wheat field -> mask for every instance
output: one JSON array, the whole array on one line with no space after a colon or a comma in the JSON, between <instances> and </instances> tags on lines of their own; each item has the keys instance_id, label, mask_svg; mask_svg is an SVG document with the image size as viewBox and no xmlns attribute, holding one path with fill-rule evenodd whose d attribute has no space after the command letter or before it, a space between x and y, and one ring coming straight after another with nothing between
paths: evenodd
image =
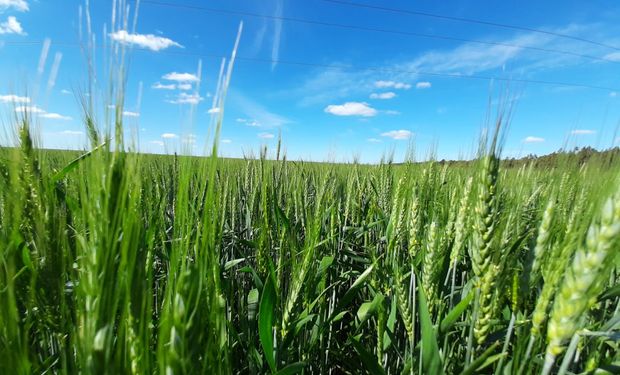
<instances>
[{"instance_id":1,"label":"wheat field","mask_svg":"<svg viewBox=\"0 0 620 375\"><path fill-rule=\"evenodd\" d=\"M620 323L617 267L620 225L620 195L615 154L604 153L583 163L569 153L552 168L527 163L508 168L498 159L496 137L484 141L476 161L455 165L434 162L394 164L387 161L376 166L291 162L278 153L277 159L228 160L215 157L157 156L121 151L104 143L84 153L37 150L26 118L19 124L19 147L0 150L0 373L277 373L282 374L365 373L498 373L613 373L618 370L617 330ZM101 142L101 135L91 132L93 146Z\"/></svg>"}]
</instances>

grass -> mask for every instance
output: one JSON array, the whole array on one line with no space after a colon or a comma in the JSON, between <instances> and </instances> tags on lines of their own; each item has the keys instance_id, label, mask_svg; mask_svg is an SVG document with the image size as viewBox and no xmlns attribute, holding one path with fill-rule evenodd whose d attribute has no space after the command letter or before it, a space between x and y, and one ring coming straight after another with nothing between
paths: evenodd
<instances>
[{"instance_id":1,"label":"grass","mask_svg":"<svg viewBox=\"0 0 620 375\"><path fill-rule=\"evenodd\" d=\"M475 161L453 165L434 162L394 164L387 160L376 166L289 162L277 147L275 160L267 160L265 149L257 159L229 160L218 158L216 141L208 157L160 156L135 153L123 138L122 107L125 76L120 67L108 89L117 104L106 127L97 122L92 94L83 103L85 124L91 145L85 152L48 151L37 147L29 114L15 117L16 147L0 149L0 373L183 374L187 373L310 374L350 373L393 374L458 374L617 373L620 368L618 345L620 287L617 267L620 242L620 188L616 153L597 155L584 162L568 153L553 168L532 162L517 167L501 162L498 137L504 119L498 118L495 136L483 140ZM211 129L217 141L235 53L228 66L222 65L217 104L221 110Z\"/></svg>"}]
</instances>

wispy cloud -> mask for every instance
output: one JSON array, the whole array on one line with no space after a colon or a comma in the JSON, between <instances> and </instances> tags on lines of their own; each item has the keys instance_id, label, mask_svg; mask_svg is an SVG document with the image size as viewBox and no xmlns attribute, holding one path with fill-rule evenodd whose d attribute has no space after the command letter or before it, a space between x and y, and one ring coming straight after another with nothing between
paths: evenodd
<instances>
[{"instance_id":1,"label":"wispy cloud","mask_svg":"<svg viewBox=\"0 0 620 375\"><path fill-rule=\"evenodd\" d=\"M587 129L575 129L577 130L572 130L570 133L573 135L591 135L596 133L596 131Z\"/></svg>"},{"instance_id":2,"label":"wispy cloud","mask_svg":"<svg viewBox=\"0 0 620 375\"><path fill-rule=\"evenodd\" d=\"M163 75L162 79L179 82L185 83L192 82L196 82L200 81L199 77L197 77L197 75L190 73L184 73L173 72Z\"/></svg>"},{"instance_id":3,"label":"wispy cloud","mask_svg":"<svg viewBox=\"0 0 620 375\"><path fill-rule=\"evenodd\" d=\"M27 2L24 0L0 0L0 11L6 10L7 9L12 8L18 11L24 12L29 11L29 7Z\"/></svg>"},{"instance_id":4,"label":"wispy cloud","mask_svg":"<svg viewBox=\"0 0 620 375\"><path fill-rule=\"evenodd\" d=\"M260 127L261 125L257 120L253 119L237 118L236 121L244 124L251 127Z\"/></svg>"},{"instance_id":5,"label":"wispy cloud","mask_svg":"<svg viewBox=\"0 0 620 375\"><path fill-rule=\"evenodd\" d=\"M381 133L382 138L383 137L387 137L391 138L395 140L406 140L412 137L413 133L411 131L407 130L393 130L387 132Z\"/></svg>"},{"instance_id":6,"label":"wispy cloud","mask_svg":"<svg viewBox=\"0 0 620 375\"><path fill-rule=\"evenodd\" d=\"M615 97L617 96L617 92L610 92L609 95L611 97Z\"/></svg>"},{"instance_id":7,"label":"wispy cloud","mask_svg":"<svg viewBox=\"0 0 620 375\"><path fill-rule=\"evenodd\" d=\"M164 146L164 142L162 141L157 140L153 140L148 143L160 146L164 147L162 146Z\"/></svg>"},{"instance_id":8,"label":"wispy cloud","mask_svg":"<svg viewBox=\"0 0 620 375\"><path fill-rule=\"evenodd\" d=\"M136 112L128 111L123 111L123 116L128 117L140 117L140 113Z\"/></svg>"},{"instance_id":9,"label":"wispy cloud","mask_svg":"<svg viewBox=\"0 0 620 375\"><path fill-rule=\"evenodd\" d=\"M525 143L541 143L545 141L545 139L540 137L532 136L528 136L522 140Z\"/></svg>"},{"instance_id":10,"label":"wispy cloud","mask_svg":"<svg viewBox=\"0 0 620 375\"><path fill-rule=\"evenodd\" d=\"M381 111L384 113L388 115L400 115L401 113L400 111L394 110L384 110L386 111Z\"/></svg>"},{"instance_id":11,"label":"wispy cloud","mask_svg":"<svg viewBox=\"0 0 620 375\"><path fill-rule=\"evenodd\" d=\"M367 141L371 143L381 143L382 141L380 139L374 138L368 138Z\"/></svg>"},{"instance_id":12,"label":"wispy cloud","mask_svg":"<svg viewBox=\"0 0 620 375\"><path fill-rule=\"evenodd\" d=\"M120 30L109 34L111 39L121 44L129 46L135 46L148 49L156 52L171 47L178 47L183 48L182 45L168 38L158 36L151 34L145 34L129 33L125 30Z\"/></svg>"},{"instance_id":13,"label":"wispy cloud","mask_svg":"<svg viewBox=\"0 0 620 375\"><path fill-rule=\"evenodd\" d=\"M432 85L431 82L425 81L421 82L417 82L416 85L416 89L426 89L431 88Z\"/></svg>"},{"instance_id":14,"label":"wispy cloud","mask_svg":"<svg viewBox=\"0 0 620 375\"><path fill-rule=\"evenodd\" d=\"M84 135L84 132L80 131L66 130L63 131L59 133L63 135L77 136Z\"/></svg>"},{"instance_id":15,"label":"wispy cloud","mask_svg":"<svg viewBox=\"0 0 620 375\"><path fill-rule=\"evenodd\" d=\"M378 69L368 70L350 70L344 63L342 68L335 68L341 63L337 61L330 62L333 67L315 70L308 78L291 90L285 91L282 95L296 95L299 99L299 104L303 106L324 104L360 95L368 95L374 88L395 90L415 87L407 82L420 81L420 72L435 74L448 74L456 76L465 76L477 74L506 77L527 78L532 74L560 67L567 67L586 63L597 64L601 63L572 55L544 53L527 49L505 45L491 45L476 43L462 43L454 47L424 51L412 57L390 62L378 67L391 73L382 72ZM494 39L497 43L519 45L568 51L577 51L581 54L596 56L610 55L604 48L543 34L530 32L517 32L502 39ZM546 28L548 31L582 36L597 35L602 42L613 44L618 42L613 30L600 24L571 24L564 27ZM617 55L612 55L607 58L614 59Z\"/></svg>"},{"instance_id":16,"label":"wispy cloud","mask_svg":"<svg viewBox=\"0 0 620 375\"><path fill-rule=\"evenodd\" d=\"M169 103L176 104L190 104L194 105L199 103L199 102L203 100L203 98L199 95L195 93L193 94L189 94L182 92L178 94L178 95L175 99L167 100Z\"/></svg>"},{"instance_id":17,"label":"wispy cloud","mask_svg":"<svg viewBox=\"0 0 620 375\"><path fill-rule=\"evenodd\" d=\"M51 39L49 38L45 38L40 55L39 60L37 71L39 75L43 74L45 65L51 44Z\"/></svg>"},{"instance_id":18,"label":"wispy cloud","mask_svg":"<svg viewBox=\"0 0 620 375\"><path fill-rule=\"evenodd\" d=\"M10 94L6 95L0 95L0 103L16 103L14 104L30 103L30 98L28 97L21 96Z\"/></svg>"},{"instance_id":19,"label":"wispy cloud","mask_svg":"<svg viewBox=\"0 0 620 375\"><path fill-rule=\"evenodd\" d=\"M232 143L232 140L228 139L223 139L222 138L221 143L229 144Z\"/></svg>"},{"instance_id":20,"label":"wispy cloud","mask_svg":"<svg viewBox=\"0 0 620 375\"><path fill-rule=\"evenodd\" d=\"M258 134L258 137L262 139L272 139L276 136L272 133L263 132Z\"/></svg>"},{"instance_id":21,"label":"wispy cloud","mask_svg":"<svg viewBox=\"0 0 620 375\"><path fill-rule=\"evenodd\" d=\"M374 87L374 72L362 71L351 71L344 68L332 68L330 69L322 69L314 73L302 83L291 90L284 93L287 96L293 95L301 97L299 104L303 106L322 105L331 101L340 100L362 93L365 95ZM355 82L355 84L345 84L345 82Z\"/></svg>"},{"instance_id":22,"label":"wispy cloud","mask_svg":"<svg viewBox=\"0 0 620 375\"><path fill-rule=\"evenodd\" d=\"M279 59L279 55L281 39L283 25L282 24L283 4L283 0L276 0L276 10L274 16L274 32L273 37L271 57L273 61L271 66L272 70L274 69L277 64L277 60Z\"/></svg>"},{"instance_id":23,"label":"wispy cloud","mask_svg":"<svg viewBox=\"0 0 620 375\"><path fill-rule=\"evenodd\" d=\"M406 83L402 82L398 82L389 80L379 80L375 82L375 86L378 88L387 88L402 89L407 90L411 88L411 84Z\"/></svg>"},{"instance_id":24,"label":"wispy cloud","mask_svg":"<svg viewBox=\"0 0 620 375\"><path fill-rule=\"evenodd\" d=\"M20 22L13 16L9 16L5 22L0 23L0 35L8 34L26 35L22 27Z\"/></svg>"},{"instance_id":25,"label":"wispy cloud","mask_svg":"<svg viewBox=\"0 0 620 375\"><path fill-rule=\"evenodd\" d=\"M610 60L620 62L620 52L612 52L614 53L610 53L604 56L604 58Z\"/></svg>"},{"instance_id":26,"label":"wispy cloud","mask_svg":"<svg viewBox=\"0 0 620 375\"><path fill-rule=\"evenodd\" d=\"M177 89L182 90L191 90L192 88L192 84L190 83L180 83L177 85Z\"/></svg>"},{"instance_id":27,"label":"wispy cloud","mask_svg":"<svg viewBox=\"0 0 620 375\"><path fill-rule=\"evenodd\" d=\"M161 138L166 139L173 139L178 138L178 135L173 133L163 133L161 136Z\"/></svg>"},{"instance_id":28,"label":"wispy cloud","mask_svg":"<svg viewBox=\"0 0 620 375\"><path fill-rule=\"evenodd\" d=\"M341 105L329 105L323 110L326 112L334 115L341 116L354 116L371 117L377 115L377 110L371 107L365 102L347 102Z\"/></svg>"},{"instance_id":29,"label":"wispy cloud","mask_svg":"<svg viewBox=\"0 0 620 375\"><path fill-rule=\"evenodd\" d=\"M50 113L37 106L15 106L15 112L22 114L35 114L40 118L56 120L63 120L68 121L73 119L71 117L62 115L57 113Z\"/></svg>"},{"instance_id":30,"label":"wispy cloud","mask_svg":"<svg viewBox=\"0 0 620 375\"><path fill-rule=\"evenodd\" d=\"M212 114L216 114L220 112L220 108L218 107L212 107L214 108L210 108L207 112L207 113Z\"/></svg>"},{"instance_id":31,"label":"wispy cloud","mask_svg":"<svg viewBox=\"0 0 620 375\"><path fill-rule=\"evenodd\" d=\"M394 92L385 92L383 93L371 93L370 96L371 99L391 99L397 96L396 95Z\"/></svg>"},{"instance_id":32,"label":"wispy cloud","mask_svg":"<svg viewBox=\"0 0 620 375\"><path fill-rule=\"evenodd\" d=\"M282 127L293 122L292 120L282 115L273 112L268 108L262 104L257 102L253 99L248 97L237 91L230 93L227 99L230 103L232 107L236 108L246 120L245 125L264 128L266 129Z\"/></svg>"},{"instance_id":33,"label":"wispy cloud","mask_svg":"<svg viewBox=\"0 0 620 375\"><path fill-rule=\"evenodd\" d=\"M61 94L68 95L72 94L71 91L64 89L62 89L60 90Z\"/></svg>"},{"instance_id":34,"label":"wispy cloud","mask_svg":"<svg viewBox=\"0 0 620 375\"><path fill-rule=\"evenodd\" d=\"M174 84L163 84L159 82L155 82L151 87L154 89L161 90L174 90L176 89L176 85Z\"/></svg>"},{"instance_id":35,"label":"wispy cloud","mask_svg":"<svg viewBox=\"0 0 620 375\"><path fill-rule=\"evenodd\" d=\"M72 117L68 116L61 115L57 113L43 113L39 115L39 117L47 119L60 120L68 121L72 120Z\"/></svg>"}]
</instances>

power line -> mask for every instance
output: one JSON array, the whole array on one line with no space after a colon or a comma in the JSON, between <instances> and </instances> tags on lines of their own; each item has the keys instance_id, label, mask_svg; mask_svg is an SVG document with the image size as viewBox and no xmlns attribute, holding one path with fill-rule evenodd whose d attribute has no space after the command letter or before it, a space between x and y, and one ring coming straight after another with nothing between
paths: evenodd
<instances>
[{"instance_id":1,"label":"power line","mask_svg":"<svg viewBox=\"0 0 620 375\"><path fill-rule=\"evenodd\" d=\"M615 88L611 87L579 83L543 80L527 79L480 75L466 75L454 73L446 73L417 70L386 68L374 66L344 65L337 65L278 59L247 57L236 55L236 60L241 61L258 63L273 64L273 63L293 66L312 67L329 69L367 71L382 73L407 74L447 78L470 79L492 81L512 82L528 84L538 84L578 88L583 88L601 90L613 92L619 92L620 88ZM230 56L214 53L202 53L186 51L180 51L165 50L156 52L160 54L201 58L216 58L218 59L227 58ZM4 45L41 45L43 41L6 41ZM53 44L69 47L80 47L82 44L75 42L61 42ZM147 48L134 47L130 47L130 50L152 53L153 51ZM104 48L104 45L99 44L94 47L100 48ZM109 44L106 48L113 48Z\"/></svg>"},{"instance_id":2,"label":"power line","mask_svg":"<svg viewBox=\"0 0 620 375\"><path fill-rule=\"evenodd\" d=\"M501 46L529 50L540 52L560 54L588 59L615 63L619 63L618 61L606 58L569 51L500 42L487 41L426 33L412 32L379 28L328 22L311 20L293 17L277 16L256 13L244 11L228 10L195 5L170 3L162 1L152 0L142 0L141 3L159 6L170 7L181 9L189 9L222 14L244 16L266 19L300 23L314 25L381 33L444 40L496 46Z\"/></svg>"},{"instance_id":3,"label":"power line","mask_svg":"<svg viewBox=\"0 0 620 375\"><path fill-rule=\"evenodd\" d=\"M389 12L413 15L455 21L478 24L516 30L533 32L565 38L587 43L616 50L620 50L620 47L615 46L572 35L544 30L533 28L475 19L444 15L420 11L394 8L387 7L341 0L321 0L326 2L355 7L379 10Z\"/></svg>"}]
</instances>

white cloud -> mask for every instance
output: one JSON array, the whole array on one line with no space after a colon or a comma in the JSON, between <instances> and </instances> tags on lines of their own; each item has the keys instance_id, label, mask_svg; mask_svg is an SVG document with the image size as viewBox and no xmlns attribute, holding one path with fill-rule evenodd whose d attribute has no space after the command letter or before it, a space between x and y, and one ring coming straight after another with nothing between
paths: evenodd
<instances>
[{"instance_id":1,"label":"white cloud","mask_svg":"<svg viewBox=\"0 0 620 375\"><path fill-rule=\"evenodd\" d=\"M522 140L525 143L540 143L545 141L545 139L540 137L530 136L528 136Z\"/></svg>"},{"instance_id":2,"label":"white cloud","mask_svg":"<svg viewBox=\"0 0 620 375\"><path fill-rule=\"evenodd\" d=\"M384 113L390 115L400 115L401 113L400 111L392 110L385 110Z\"/></svg>"},{"instance_id":3,"label":"white cloud","mask_svg":"<svg viewBox=\"0 0 620 375\"><path fill-rule=\"evenodd\" d=\"M191 83L179 83L177 86L178 89L181 90L191 90L192 88L192 87Z\"/></svg>"},{"instance_id":4,"label":"white cloud","mask_svg":"<svg viewBox=\"0 0 620 375\"><path fill-rule=\"evenodd\" d=\"M410 131L406 130L393 130L387 132L381 133L382 138L383 137L388 137L397 140L405 140L410 138L414 134Z\"/></svg>"},{"instance_id":5,"label":"white cloud","mask_svg":"<svg viewBox=\"0 0 620 375\"><path fill-rule=\"evenodd\" d=\"M66 95L70 95L71 93L69 90L63 89L59 91L61 92L61 93Z\"/></svg>"},{"instance_id":6,"label":"white cloud","mask_svg":"<svg viewBox=\"0 0 620 375\"><path fill-rule=\"evenodd\" d=\"M223 139L222 138L221 143L229 144L233 142L229 139Z\"/></svg>"},{"instance_id":7,"label":"white cloud","mask_svg":"<svg viewBox=\"0 0 620 375\"><path fill-rule=\"evenodd\" d=\"M37 114L41 113L45 113L46 112L42 109L36 106L18 106L15 108L15 112L22 113Z\"/></svg>"},{"instance_id":8,"label":"white cloud","mask_svg":"<svg viewBox=\"0 0 620 375\"><path fill-rule=\"evenodd\" d=\"M68 116L61 115L57 113L43 113L39 115L39 117L49 119L59 120L63 120L67 121L72 120L72 118Z\"/></svg>"},{"instance_id":9,"label":"white cloud","mask_svg":"<svg viewBox=\"0 0 620 375\"><path fill-rule=\"evenodd\" d=\"M216 114L220 112L220 108L219 107L215 107L210 109L207 111L207 113L212 114Z\"/></svg>"},{"instance_id":10,"label":"white cloud","mask_svg":"<svg viewBox=\"0 0 620 375\"><path fill-rule=\"evenodd\" d=\"M244 124L251 127L260 127L261 125L257 120L253 119L237 118L236 121Z\"/></svg>"},{"instance_id":11,"label":"white cloud","mask_svg":"<svg viewBox=\"0 0 620 375\"><path fill-rule=\"evenodd\" d=\"M620 52L613 52L604 56L605 59L613 61L620 62Z\"/></svg>"},{"instance_id":12,"label":"white cloud","mask_svg":"<svg viewBox=\"0 0 620 375\"><path fill-rule=\"evenodd\" d=\"M571 133L573 135L589 135L597 133L593 130L583 129L575 129L577 130L572 130Z\"/></svg>"},{"instance_id":13,"label":"white cloud","mask_svg":"<svg viewBox=\"0 0 620 375\"><path fill-rule=\"evenodd\" d=\"M28 97L19 96L11 94L7 95L0 95L0 103L30 103L30 98Z\"/></svg>"},{"instance_id":14,"label":"white cloud","mask_svg":"<svg viewBox=\"0 0 620 375\"><path fill-rule=\"evenodd\" d=\"M153 140L155 141L150 141L149 143L160 146L164 146L164 142L163 141Z\"/></svg>"},{"instance_id":15,"label":"white cloud","mask_svg":"<svg viewBox=\"0 0 620 375\"><path fill-rule=\"evenodd\" d=\"M382 141L380 139L374 138L368 138L367 141L373 143L381 143Z\"/></svg>"},{"instance_id":16,"label":"white cloud","mask_svg":"<svg viewBox=\"0 0 620 375\"><path fill-rule=\"evenodd\" d=\"M64 120L68 121L73 119L71 117L62 115L57 113L50 113L36 106L18 106L15 108L15 112L23 114L35 114L41 118L57 120Z\"/></svg>"},{"instance_id":17,"label":"white cloud","mask_svg":"<svg viewBox=\"0 0 620 375\"><path fill-rule=\"evenodd\" d=\"M258 137L262 139L271 139L275 137L274 134L265 132L263 132L258 134Z\"/></svg>"},{"instance_id":18,"label":"white cloud","mask_svg":"<svg viewBox=\"0 0 620 375\"><path fill-rule=\"evenodd\" d=\"M64 130L66 131L62 131L61 134L66 135L81 135L85 134L81 131L80 131Z\"/></svg>"},{"instance_id":19,"label":"white cloud","mask_svg":"<svg viewBox=\"0 0 620 375\"><path fill-rule=\"evenodd\" d=\"M9 34L26 35L19 21L13 16L9 16L5 22L0 23L0 35L5 34Z\"/></svg>"},{"instance_id":20,"label":"white cloud","mask_svg":"<svg viewBox=\"0 0 620 375\"><path fill-rule=\"evenodd\" d=\"M384 80L379 80L375 82L375 86L378 88L386 88L403 89L407 90L411 88L411 84L400 82Z\"/></svg>"},{"instance_id":21,"label":"white cloud","mask_svg":"<svg viewBox=\"0 0 620 375\"><path fill-rule=\"evenodd\" d=\"M136 112L128 111L123 111L123 116L130 117L140 117L140 113Z\"/></svg>"},{"instance_id":22,"label":"white cloud","mask_svg":"<svg viewBox=\"0 0 620 375\"><path fill-rule=\"evenodd\" d=\"M29 10L29 8L28 3L24 0L0 0L0 11L2 11L9 8L14 8L15 10L24 12Z\"/></svg>"},{"instance_id":23,"label":"white cloud","mask_svg":"<svg viewBox=\"0 0 620 375\"><path fill-rule=\"evenodd\" d=\"M184 73L172 72L165 75L161 77L166 80L186 83L191 82L196 82L200 81L199 76L198 78L195 74L189 73Z\"/></svg>"},{"instance_id":24,"label":"white cloud","mask_svg":"<svg viewBox=\"0 0 620 375\"><path fill-rule=\"evenodd\" d=\"M194 105L199 103L199 102L203 100L203 99L200 95L196 94L189 94L182 92L176 98L172 100L168 100L169 103L176 104L190 104Z\"/></svg>"},{"instance_id":25,"label":"white cloud","mask_svg":"<svg viewBox=\"0 0 620 375\"><path fill-rule=\"evenodd\" d=\"M370 96L371 99L391 99L397 96L396 95L394 92L385 92L383 93L371 93Z\"/></svg>"},{"instance_id":26,"label":"white cloud","mask_svg":"<svg viewBox=\"0 0 620 375\"><path fill-rule=\"evenodd\" d=\"M341 105L329 105L323 110L326 112L334 115L341 116L356 116L371 117L377 115L377 110L371 107L365 102L347 102Z\"/></svg>"},{"instance_id":27,"label":"white cloud","mask_svg":"<svg viewBox=\"0 0 620 375\"><path fill-rule=\"evenodd\" d=\"M424 89L431 88L431 82L425 81L424 82L420 82L416 83L416 89Z\"/></svg>"},{"instance_id":28,"label":"white cloud","mask_svg":"<svg viewBox=\"0 0 620 375\"><path fill-rule=\"evenodd\" d=\"M617 92L610 92L609 95L611 97L615 97L617 96Z\"/></svg>"},{"instance_id":29,"label":"white cloud","mask_svg":"<svg viewBox=\"0 0 620 375\"><path fill-rule=\"evenodd\" d=\"M151 86L153 89L166 90L173 90L177 87L176 86L175 84L162 84L159 82L157 82Z\"/></svg>"},{"instance_id":30,"label":"white cloud","mask_svg":"<svg viewBox=\"0 0 620 375\"><path fill-rule=\"evenodd\" d=\"M177 135L173 133L163 133L161 136L161 138L168 139L173 139L178 138L178 135Z\"/></svg>"},{"instance_id":31,"label":"white cloud","mask_svg":"<svg viewBox=\"0 0 620 375\"><path fill-rule=\"evenodd\" d=\"M173 46L183 48L183 46L172 40L164 37L160 37L152 34L139 34L129 33L125 30L120 30L109 34L109 35L112 40L124 45L136 46L154 51L158 51L166 49Z\"/></svg>"}]
</instances>

